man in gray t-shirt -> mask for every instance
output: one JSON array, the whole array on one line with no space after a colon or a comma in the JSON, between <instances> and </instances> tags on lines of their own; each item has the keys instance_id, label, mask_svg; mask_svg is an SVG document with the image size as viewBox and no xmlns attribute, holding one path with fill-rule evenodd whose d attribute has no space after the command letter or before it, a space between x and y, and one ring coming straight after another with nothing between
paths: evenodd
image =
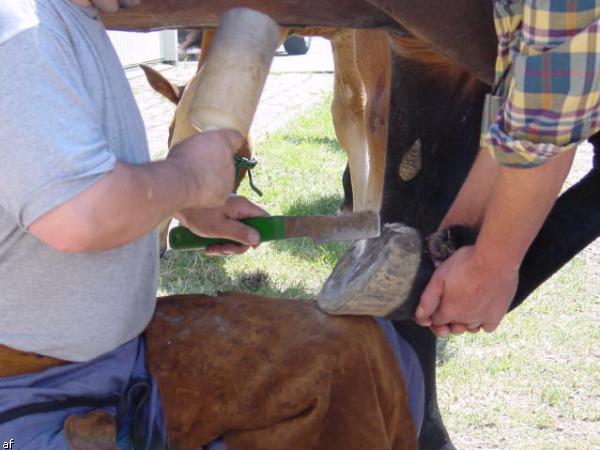
<instances>
[{"instance_id":1,"label":"man in gray t-shirt","mask_svg":"<svg viewBox=\"0 0 600 450\"><path fill-rule=\"evenodd\" d=\"M231 218L262 215L266 212L242 197L230 196L234 182L233 152L242 144L241 136L235 131L209 132L189 139L174 147L165 161L149 162L145 128L121 66L95 8L116 9L116 0L5 0L0 3L0 170L0 398L0 436L5 440L13 437L18 448L64 449L63 422L68 415L82 414L98 408L119 419L120 445L126 449L130 434L141 428L135 448L163 448L165 435L156 385L145 368L144 343L140 337L155 310L158 263L156 225L173 214L199 234L235 239L246 246L213 246L211 253L239 253L260 242L256 231ZM50 357L62 364L44 371L10 371L21 366L22 351ZM144 405L131 400L140 396L140 382L146 389ZM33 356L34 368L48 358Z\"/></svg>"},{"instance_id":2,"label":"man in gray t-shirt","mask_svg":"<svg viewBox=\"0 0 600 450\"><path fill-rule=\"evenodd\" d=\"M155 224L177 211L186 210L189 225L206 234L235 234L235 239L251 245L259 243L252 229L242 228L222 215L195 214L194 209L219 207L228 200L227 212L242 215L263 215L263 211L241 198L227 198L232 186L234 170L231 156L241 138L234 132L205 133L176 147L166 161L150 163L144 126L122 68L94 8L74 5L70 0L7 0L0 7L0 124L0 274L0 310L0 344L71 361L86 361L111 350L142 333L154 311L158 262ZM211 229L204 229L210 219ZM213 215L222 221L215 224Z\"/></svg>"}]
</instances>

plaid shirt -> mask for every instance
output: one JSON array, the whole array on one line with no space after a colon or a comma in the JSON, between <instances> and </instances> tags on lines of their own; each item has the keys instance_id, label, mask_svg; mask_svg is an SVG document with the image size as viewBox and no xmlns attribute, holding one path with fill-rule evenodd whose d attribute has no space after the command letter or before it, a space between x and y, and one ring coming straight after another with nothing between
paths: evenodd
<instances>
[{"instance_id":1,"label":"plaid shirt","mask_svg":"<svg viewBox=\"0 0 600 450\"><path fill-rule=\"evenodd\" d=\"M497 113L490 119L491 126L484 130L483 145L490 147L496 160L505 165L517 167L531 167L545 162L560 153L574 149L578 143L600 130L600 0L495 0L495 20L499 43L496 71L496 81L499 94L505 96Z\"/></svg>"}]
</instances>

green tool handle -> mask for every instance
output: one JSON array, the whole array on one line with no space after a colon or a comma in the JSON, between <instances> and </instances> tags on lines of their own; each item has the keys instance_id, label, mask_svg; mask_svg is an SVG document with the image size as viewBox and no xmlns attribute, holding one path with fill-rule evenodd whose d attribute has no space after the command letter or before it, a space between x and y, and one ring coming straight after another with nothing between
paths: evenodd
<instances>
[{"instance_id":1,"label":"green tool handle","mask_svg":"<svg viewBox=\"0 0 600 450\"><path fill-rule=\"evenodd\" d=\"M214 245L220 245L229 243L240 244L232 240L202 237L195 234L187 228L179 226L173 228L169 234L169 244L172 249L177 250L183 250L204 249L209 246ZM261 238L261 242L281 239L285 239L285 216L266 216L240 220L245 224L257 230Z\"/></svg>"}]
</instances>

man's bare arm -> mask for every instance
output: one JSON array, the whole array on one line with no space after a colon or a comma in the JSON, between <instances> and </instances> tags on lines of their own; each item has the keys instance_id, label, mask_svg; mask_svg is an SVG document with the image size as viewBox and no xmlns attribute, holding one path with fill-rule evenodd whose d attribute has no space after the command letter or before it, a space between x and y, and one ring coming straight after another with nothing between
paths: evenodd
<instances>
[{"instance_id":1,"label":"man's bare arm","mask_svg":"<svg viewBox=\"0 0 600 450\"><path fill-rule=\"evenodd\" d=\"M482 147L470 171L457 196L442 222L439 228L442 229L455 225L464 225L478 230L482 224L489 199L496 183L501 168L498 163L494 161L488 149Z\"/></svg>"},{"instance_id":2,"label":"man's bare arm","mask_svg":"<svg viewBox=\"0 0 600 450\"><path fill-rule=\"evenodd\" d=\"M416 315L417 322L426 326L432 325L437 335L446 335L451 331L457 333L464 332L467 328L481 326L487 331L492 331L497 327L512 301L518 280L518 269L525 254L547 216L559 193L575 155L571 152L559 156L543 165L529 169L500 168L497 180L489 199L480 233L475 246L465 247L458 251L438 268L422 296Z\"/></svg>"},{"instance_id":3,"label":"man's bare arm","mask_svg":"<svg viewBox=\"0 0 600 450\"><path fill-rule=\"evenodd\" d=\"M109 249L132 241L148 233L162 220L185 208L215 208L224 204L233 185L234 171L232 154L242 141L236 132L211 132L196 136L173 148L167 160L140 165L134 165L118 162L114 168L89 188L45 214L30 225L29 231L54 249L65 252L99 251Z\"/></svg>"},{"instance_id":4,"label":"man's bare arm","mask_svg":"<svg viewBox=\"0 0 600 450\"><path fill-rule=\"evenodd\" d=\"M490 198L481 230L474 249L478 256L494 266L514 269L519 267L529 247L543 224L558 196L571 167L575 152L571 151L560 155L546 163L531 169L519 169L504 167L500 169L497 183Z\"/></svg>"}]
</instances>

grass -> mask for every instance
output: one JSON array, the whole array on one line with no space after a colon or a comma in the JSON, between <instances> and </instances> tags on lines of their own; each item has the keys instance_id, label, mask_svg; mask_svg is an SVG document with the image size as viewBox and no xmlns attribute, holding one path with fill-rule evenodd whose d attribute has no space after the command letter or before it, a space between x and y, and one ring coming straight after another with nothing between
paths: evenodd
<instances>
[{"instance_id":1,"label":"grass","mask_svg":"<svg viewBox=\"0 0 600 450\"><path fill-rule=\"evenodd\" d=\"M597 266L590 257L579 255L531 296L523 306L507 317L496 333L468 335L440 341L438 355L438 393L445 422L458 449L600 449L600 285ZM325 98L322 103L283 128L269 135L255 146L261 163L256 171L256 182L266 195L258 200L245 183L241 192L259 201L273 214L334 214L341 202L341 174L346 160L336 141L329 113L330 98ZM160 288L161 294L193 292L214 293L218 290L239 290L280 297L305 298L314 296L345 248L344 244L317 245L307 239L269 244L238 258L207 258L199 252L176 253L162 262Z\"/></svg>"},{"instance_id":2,"label":"grass","mask_svg":"<svg viewBox=\"0 0 600 450\"><path fill-rule=\"evenodd\" d=\"M522 306L508 316L495 333L466 336L446 340L439 358L438 392L445 421L458 448L562 449L600 449L600 286L597 270L591 260L579 255L535 292Z\"/></svg>"}]
</instances>

